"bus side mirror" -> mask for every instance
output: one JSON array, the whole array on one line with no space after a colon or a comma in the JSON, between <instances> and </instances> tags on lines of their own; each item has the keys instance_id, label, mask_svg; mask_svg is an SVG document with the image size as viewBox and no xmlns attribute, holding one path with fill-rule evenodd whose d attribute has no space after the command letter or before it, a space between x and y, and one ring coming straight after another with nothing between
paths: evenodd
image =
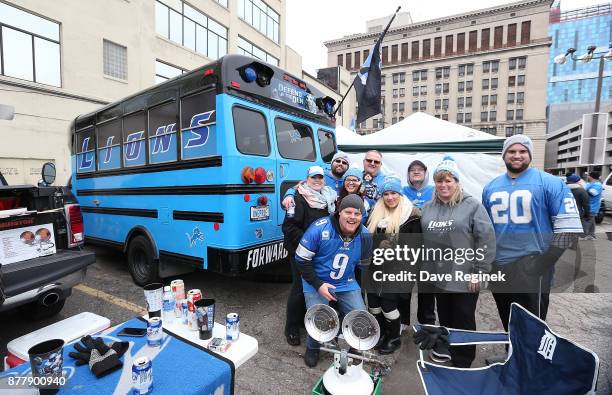
<instances>
[{"instance_id":1,"label":"bus side mirror","mask_svg":"<svg viewBox=\"0 0 612 395\"><path fill-rule=\"evenodd\" d=\"M55 163L47 162L43 164L41 173L42 175L42 182L43 186L48 186L52 184L55 180L56 178L56 168L54 164Z\"/></svg>"},{"instance_id":2,"label":"bus side mirror","mask_svg":"<svg viewBox=\"0 0 612 395\"><path fill-rule=\"evenodd\" d=\"M13 120L14 118L14 107L9 105L0 104L0 120Z\"/></svg>"}]
</instances>

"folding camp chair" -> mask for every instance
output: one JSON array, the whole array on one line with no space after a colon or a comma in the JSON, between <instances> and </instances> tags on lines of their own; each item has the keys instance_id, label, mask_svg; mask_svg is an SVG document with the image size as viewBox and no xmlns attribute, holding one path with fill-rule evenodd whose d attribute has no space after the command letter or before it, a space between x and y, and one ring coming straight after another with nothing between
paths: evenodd
<instances>
[{"instance_id":1,"label":"folding camp chair","mask_svg":"<svg viewBox=\"0 0 612 395\"><path fill-rule=\"evenodd\" d=\"M518 304L512 303L508 333L491 333L449 329L448 341L452 345L509 343L509 352L506 361L479 368L460 368L444 366L424 361L424 352L421 350L417 368L427 395L475 395L479 394L510 395L547 395L558 395L595 394L599 367L599 358L595 353L554 333L545 322L541 320ZM420 330L420 324L414 327Z\"/></svg>"}]
</instances>

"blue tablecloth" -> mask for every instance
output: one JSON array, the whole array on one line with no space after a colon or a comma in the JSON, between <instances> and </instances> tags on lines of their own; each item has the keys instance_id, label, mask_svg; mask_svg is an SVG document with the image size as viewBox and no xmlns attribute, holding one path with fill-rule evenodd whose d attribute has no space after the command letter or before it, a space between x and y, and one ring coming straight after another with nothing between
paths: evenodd
<instances>
[{"instance_id":1,"label":"blue tablecloth","mask_svg":"<svg viewBox=\"0 0 612 395\"><path fill-rule=\"evenodd\" d=\"M102 337L107 343L113 341L130 341L130 347L122 358L123 368L99 379L94 376L87 365L75 366L75 361L67 355L73 348L73 344L64 346L64 375L67 379L66 385L61 388L59 394L79 393L86 394L124 394L131 393L132 385L132 361L141 356L147 356L152 362L154 387L153 394L233 394L235 370L232 362L164 329L163 341L161 347L148 347L146 337L117 337L116 333L124 327L146 328L146 322L139 318L135 318L93 337ZM25 363L0 374L0 378L9 375L30 375L30 363Z\"/></svg>"}]
</instances>

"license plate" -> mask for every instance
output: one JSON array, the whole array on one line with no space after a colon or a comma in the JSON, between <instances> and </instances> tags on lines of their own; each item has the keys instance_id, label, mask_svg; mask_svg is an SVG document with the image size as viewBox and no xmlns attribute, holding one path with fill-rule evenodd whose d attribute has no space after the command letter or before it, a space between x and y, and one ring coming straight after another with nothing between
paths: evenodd
<instances>
[{"instance_id":1,"label":"license plate","mask_svg":"<svg viewBox=\"0 0 612 395\"><path fill-rule=\"evenodd\" d=\"M250 207L250 220L253 221L258 221L265 220L269 219L270 215L270 210L269 206L253 206L255 207Z\"/></svg>"}]
</instances>

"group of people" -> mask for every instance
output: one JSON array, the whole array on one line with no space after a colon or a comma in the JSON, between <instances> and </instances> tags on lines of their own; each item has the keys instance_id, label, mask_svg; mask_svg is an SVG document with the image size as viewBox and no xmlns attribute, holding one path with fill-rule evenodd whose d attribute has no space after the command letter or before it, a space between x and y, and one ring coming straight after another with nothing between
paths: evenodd
<instances>
[{"instance_id":1,"label":"group of people","mask_svg":"<svg viewBox=\"0 0 612 395\"><path fill-rule=\"evenodd\" d=\"M481 199L471 196L463 188L461 171L452 157L446 156L433 172L434 185L428 185L429 177L427 166L417 159L407 166L407 185L403 187L398 177L382 172L382 154L374 149L365 153L362 171L350 166L348 157L340 151L333 157L329 171L317 166L309 167L306 179L285 195L283 206L288 209L283 226L285 246L289 253L293 276L293 282L288 301L285 334L288 344L300 345L300 331L306 309L317 303L334 303L342 315L356 309L369 310L379 322L382 336L376 347L381 354L390 354L400 348L402 331L410 322L411 288L417 283L418 295L417 320L423 324L435 324L437 318L441 326L469 330L476 330L475 313L479 291L486 285L478 279L481 273L498 273L502 281L490 283L502 323L507 330L511 303L516 302L545 320L548 304L548 289L552 281L554 263L573 240L573 234L584 232L571 190L558 178L531 167L533 143L526 135L515 135L505 140L502 155L507 171L486 185ZM399 251L403 247L433 251L451 251L455 256L419 255L418 262L406 263L396 256L380 266L372 261L375 250ZM373 271L395 272L404 267L415 273L424 272L436 274L434 281L423 281L418 274L415 281L405 282L400 290L393 281L372 282ZM475 357L475 345L450 348L451 362L458 367L469 367ZM304 359L307 366L314 367L318 362L320 345L308 336ZM468 255L467 250L479 252Z\"/></svg>"},{"instance_id":2,"label":"group of people","mask_svg":"<svg viewBox=\"0 0 612 395\"><path fill-rule=\"evenodd\" d=\"M587 183L578 175L574 173L568 173L565 175L567 184L571 191L576 201L583 227L585 239L595 239L595 230L596 222L595 218L600 210L603 190L603 186L600 180L600 173L594 171L587 174Z\"/></svg>"}]
</instances>

